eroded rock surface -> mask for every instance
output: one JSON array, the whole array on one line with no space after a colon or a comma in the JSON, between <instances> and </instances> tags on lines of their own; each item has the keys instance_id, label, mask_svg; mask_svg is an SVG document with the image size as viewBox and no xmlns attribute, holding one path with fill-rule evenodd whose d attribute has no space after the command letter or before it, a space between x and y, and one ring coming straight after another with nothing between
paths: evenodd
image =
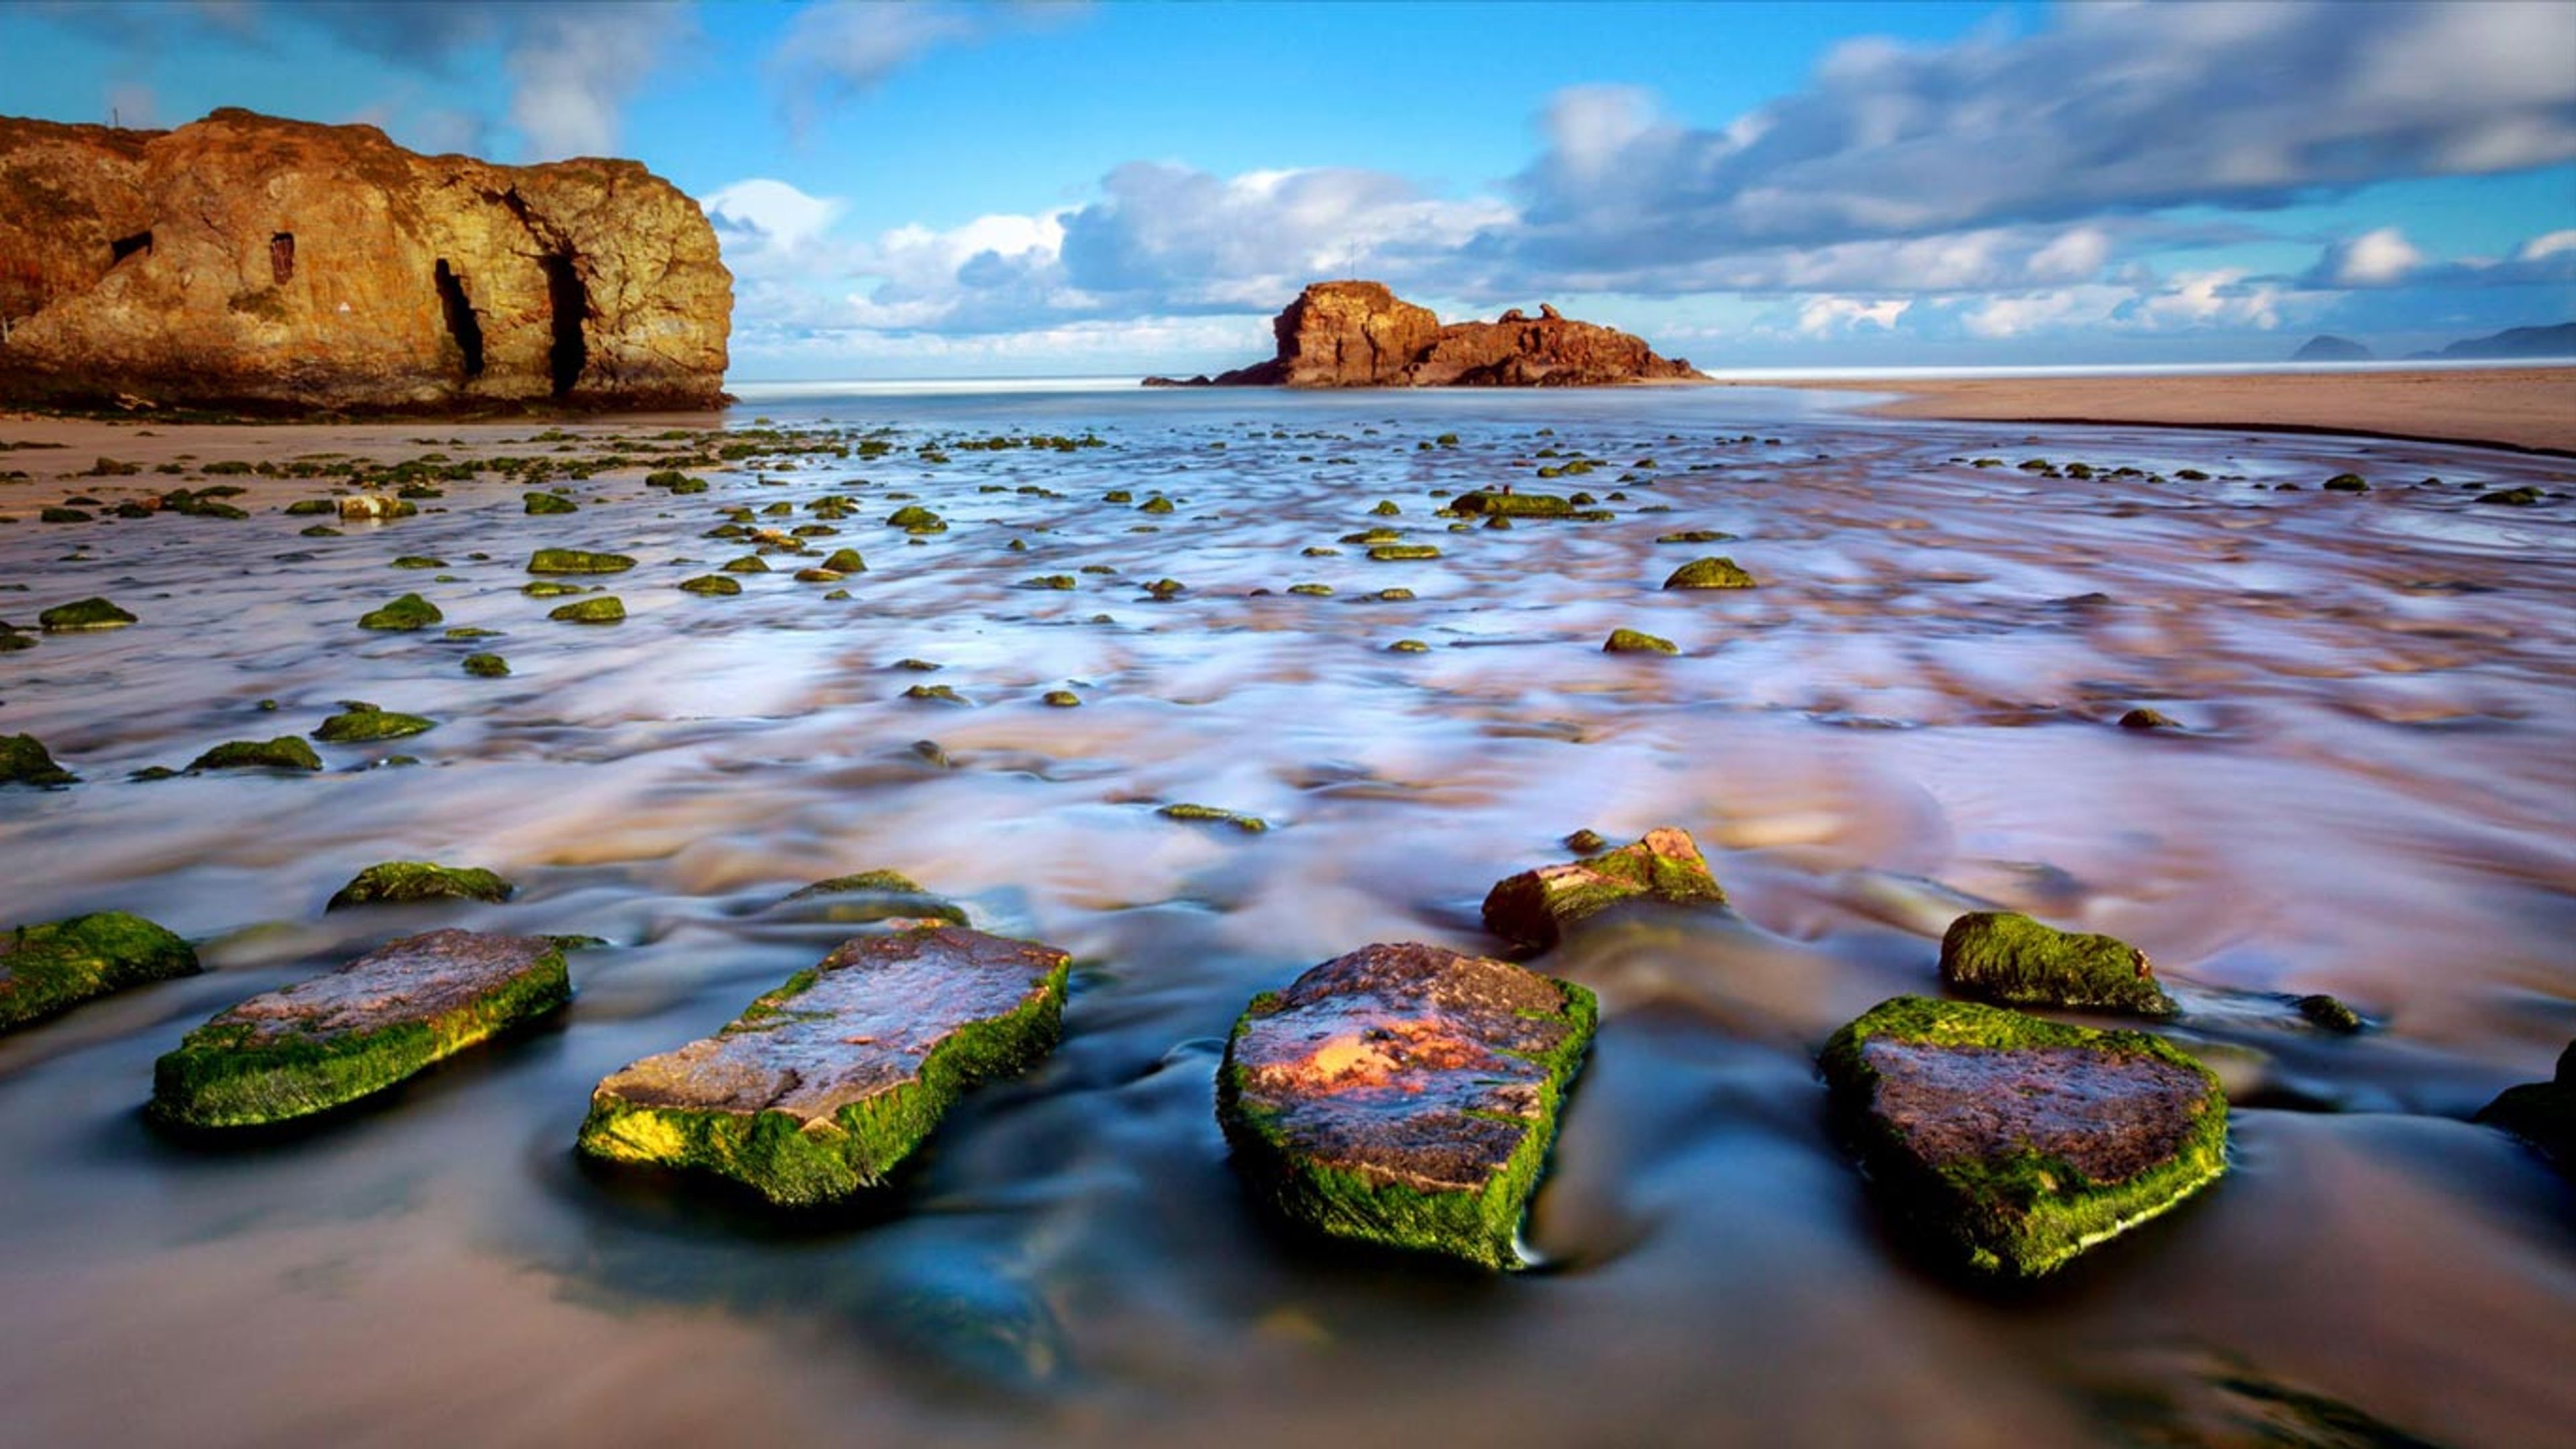
<instances>
[{"instance_id":1,"label":"eroded rock surface","mask_svg":"<svg viewBox=\"0 0 2576 1449\"><path fill-rule=\"evenodd\" d=\"M1563 1096L1591 1037L1598 1009L1589 990L1517 966L1420 944L1380 944L1328 961L1304 973L1285 991L1258 995L1234 1028L1219 1076L1218 1115L1242 1169L1288 1218L1323 1233L1403 1248L1445 1253L1497 1269L1522 1267L1515 1234L1543 1166Z\"/></svg>"},{"instance_id":2,"label":"eroded rock surface","mask_svg":"<svg viewBox=\"0 0 2576 1449\"><path fill-rule=\"evenodd\" d=\"M156 1063L153 1112L164 1121L196 1129L264 1125L321 1112L382 1090L459 1051L564 1004L571 992L561 942L449 929L398 939L324 975L248 999L207 1021Z\"/></svg>"},{"instance_id":3,"label":"eroded rock surface","mask_svg":"<svg viewBox=\"0 0 2576 1449\"><path fill-rule=\"evenodd\" d=\"M0 400L50 405L118 400L270 409L425 410L546 400L582 405L709 407L721 400L732 292L712 228L694 201L635 162L587 158L519 168L403 150L370 125L323 126L224 109L170 132L0 118Z\"/></svg>"},{"instance_id":4,"label":"eroded rock surface","mask_svg":"<svg viewBox=\"0 0 2576 1449\"><path fill-rule=\"evenodd\" d=\"M2090 1247L2160 1214L2220 1175L2225 1167L2226 1101L2211 1071L2153 1035L2063 1025L1985 1005L1902 996L1882 1004L1837 1032L1821 1056L1825 1074L1873 1169L1901 1211L1934 1240L1978 1269L2022 1275L2047 1273Z\"/></svg>"},{"instance_id":5,"label":"eroded rock surface","mask_svg":"<svg viewBox=\"0 0 2576 1449\"><path fill-rule=\"evenodd\" d=\"M1574 862L1548 866L1506 878L1491 888L1481 910L1486 928L1524 947L1546 949L1555 945L1567 927L1624 900L1648 898L1678 905L1724 905L1726 896L1688 832L1666 827L1648 831L1639 842Z\"/></svg>"},{"instance_id":6,"label":"eroded rock surface","mask_svg":"<svg viewBox=\"0 0 2576 1449\"><path fill-rule=\"evenodd\" d=\"M1651 380L1699 379L1701 375L1684 360L1659 358L1641 338L1610 328L1564 318L1549 306L1534 320L1514 310L1496 321L1442 325L1432 310L1398 299L1383 283L1346 280L1310 284L1273 322L1278 354L1268 361L1208 378L1148 380L1149 385L1280 385L1305 388L1444 386L1592 386Z\"/></svg>"},{"instance_id":7,"label":"eroded rock surface","mask_svg":"<svg viewBox=\"0 0 2576 1449\"><path fill-rule=\"evenodd\" d=\"M1059 1033L1070 958L1056 948L951 926L856 938L756 1002L719 1034L632 1064L600 1082L578 1141L584 1151L603 1158L709 1172L746 1185L776 1204L803 1205L832 1201L878 1183L930 1132L966 1084L1022 1071L1051 1049Z\"/></svg>"}]
</instances>

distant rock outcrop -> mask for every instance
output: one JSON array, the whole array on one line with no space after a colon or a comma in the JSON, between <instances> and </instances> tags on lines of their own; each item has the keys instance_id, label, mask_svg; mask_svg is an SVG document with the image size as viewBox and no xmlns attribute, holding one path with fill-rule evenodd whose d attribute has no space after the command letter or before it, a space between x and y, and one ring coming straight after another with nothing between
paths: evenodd
<instances>
[{"instance_id":1,"label":"distant rock outcrop","mask_svg":"<svg viewBox=\"0 0 2576 1449\"><path fill-rule=\"evenodd\" d=\"M2516 327L2484 337L2459 341L2438 350L2410 354L2410 359L2441 360L2542 359L2576 357L2576 321L2549 326Z\"/></svg>"},{"instance_id":2,"label":"distant rock outcrop","mask_svg":"<svg viewBox=\"0 0 2576 1449\"><path fill-rule=\"evenodd\" d=\"M586 159L520 167L408 152L369 125L323 126L226 109L170 132L0 118L0 402L78 404L123 400L273 410L433 411L544 400L583 406L706 407L720 402L733 290L712 229L696 203L634 161Z\"/></svg>"},{"instance_id":3,"label":"distant rock outcrop","mask_svg":"<svg viewBox=\"0 0 2576 1449\"><path fill-rule=\"evenodd\" d=\"M1586 386L1702 377L1686 360L1659 358L1642 339L1614 329L1564 318L1550 305L1534 320L1514 309L1495 321L1442 325L1430 310L1397 298L1383 283L1337 280L1310 285L1273 322L1279 353L1271 360L1209 378L1148 378L1147 386L1283 386L1309 388L1441 386Z\"/></svg>"},{"instance_id":4,"label":"distant rock outcrop","mask_svg":"<svg viewBox=\"0 0 2576 1449\"><path fill-rule=\"evenodd\" d=\"M2373 360L2374 355L2368 347L2351 339L2338 336L2321 334L2312 338L2295 352L2290 360L2296 362L2356 362Z\"/></svg>"}]
</instances>

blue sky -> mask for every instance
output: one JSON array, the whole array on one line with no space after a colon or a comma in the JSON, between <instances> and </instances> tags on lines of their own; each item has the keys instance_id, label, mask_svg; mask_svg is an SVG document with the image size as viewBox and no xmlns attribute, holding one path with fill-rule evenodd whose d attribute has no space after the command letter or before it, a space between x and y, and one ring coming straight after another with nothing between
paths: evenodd
<instances>
[{"instance_id":1,"label":"blue sky","mask_svg":"<svg viewBox=\"0 0 2576 1449\"><path fill-rule=\"evenodd\" d=\"M406 145L521 161L597 152L636 156L709 206L737 276L736 379L1196 371L1266 354L1268 317L1308 279L1373 275L1455 319L1548 300L1716 368L2278 359L2320 330L2358 337L2387 355L2576 314L2576 3L2173 4L1445 4L837 3L21 3L0 8L0 113L171 126L220 105L381 126Z\"/></svg>"}]
</instances>

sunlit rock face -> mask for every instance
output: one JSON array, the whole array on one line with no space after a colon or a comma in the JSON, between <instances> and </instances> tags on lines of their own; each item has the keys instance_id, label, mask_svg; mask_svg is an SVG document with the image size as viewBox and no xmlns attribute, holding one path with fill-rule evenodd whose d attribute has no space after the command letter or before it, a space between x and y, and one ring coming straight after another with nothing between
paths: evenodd
<instances>
[{"instance_id":1,"label":"sunlit rock face","mask_svg":"<svg viewBox=\"0 0 2576 1449\"><path fill-rule=\"evenodd\" d=\"M145 402L274 410L432 411L536 402L625 407L706 407L720 400L733 292L712 228L695 202L636 162L585 158L522 168L406 151L369 125L319 126L226 109L166 133L0 118L0 400L25 403Z\"/></svg>"},{"instance_id":2,"label":"sunlit rock face","mask_svg":"<svg viewBox=\"0 0 2576 1449\"><path fill-rule=\"evenodd\" d=\"M1663 358L1632 333L1562 317L1551 305L1533 319L1514 308L1495 321L1442 324L1430 309L1401 300L1381 282L1347 280L1311 283L1273 322L1278 348L1275 358L1211 378L1149 379L1149 385L1285 386L1303 388L1450 386L1591 386L1701 378L1687 360Z\"/></svg>"}]
</instances>

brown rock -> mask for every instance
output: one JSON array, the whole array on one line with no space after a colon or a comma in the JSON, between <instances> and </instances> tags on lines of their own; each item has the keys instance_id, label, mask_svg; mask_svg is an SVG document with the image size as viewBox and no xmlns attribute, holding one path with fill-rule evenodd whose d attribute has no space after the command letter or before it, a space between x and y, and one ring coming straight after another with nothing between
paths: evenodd
<instances>
[{"instance_id":1,"label":"brown rock","mask_svg":"<svg viewBox=\"0 0 2576 1449\"><path fill-rule=\"evenodd\" d=\"M428 410L552 400L578 405L704 407L720 401L732 292L712 228L694 202L635 162L587 158L520 168L405 151L372 126L317 126L228 108L166 133L0 118L0 402L71 403L136 400L261 409Z\"/></svg>"},{"instance_id":2,"label":"brown rock","mask_svg":"<svg viewBox=\"0 0 2576 1449\"><path fill-rule=\"evenodd\" d=\"M1552 865L1508 877L1494 885L1482 905L1482 918L1489 931L1521 945L1541 949L1555 946L1565 929L1622 901L1645 897L1676 905L1725 904L1726 897L1692 838L1678 827L1652 829L1635 843L1574 862Z\"/></svg>"},{"instance_id":3,"label":"brown rock","mask_svg":"<svg viewBox=\"0 0 2576 1449\"><path fill-rule=\"evenodd\" d=\"M1353 280L1313 283L1274 321L1278 355L1266 362L1206 379L1148 379L1150 385L1283 385L1293 387L1440 386L1595 386L1646 380L1699 378L1686 360L1659 358L1642 339L1610 328L1566 319L1552 306L1542 305L1539 320L1512 308L1495 323L1471 322L1441 326L1431 311L1399 299L1382 283Z\"/></svg>"}]
</instances>

